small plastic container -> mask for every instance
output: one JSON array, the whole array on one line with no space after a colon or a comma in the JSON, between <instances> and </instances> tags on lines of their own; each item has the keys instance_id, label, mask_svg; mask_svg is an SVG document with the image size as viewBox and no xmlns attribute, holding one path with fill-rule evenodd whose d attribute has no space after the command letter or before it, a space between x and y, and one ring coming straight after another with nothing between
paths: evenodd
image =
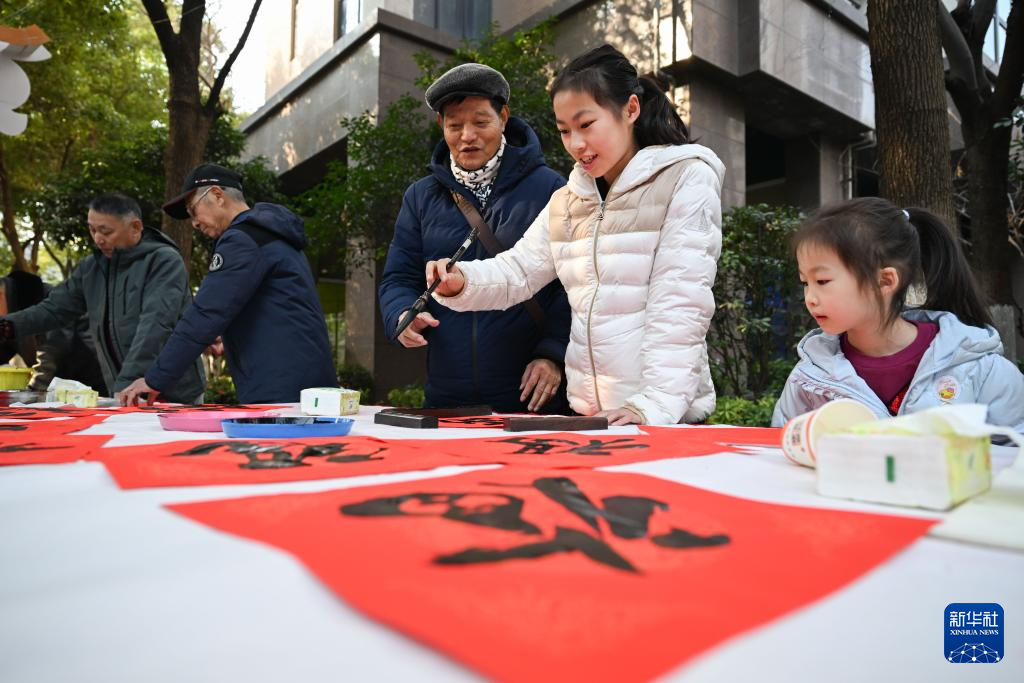
<instances>
[{"instance_id":1,"label":"small plastic container","mask_svg":"<svg viewBox=\"0 0 1024 683\"><path fill-rule=\"evenodd\" d=\"M297 438L343 436L348 435L354 421L349 418L319 417L258 417L250 418L224 419L222 423L223 432L229 437L254 439L263 438Z\"/></svg>"},{"instance_id":2,"label":"small plastic container","mask_svg":"<svg viewBox=\"0 0 1024 683\"><path fill-rule=\"evenodd\" d=\"M222 432L222 420L229 419L259 417L268 417L267 411L250 410L200 411L183 411L171 413L159 413L157 416L163 429L169 431L208 432Z\"/></svg>"},{"instance_id":3,"label":"small plastic container","mask_svg":"<svg viewBox=\"0 0 1024 683\"><path fill-rule=\"evenodd\" d=\"M797 464L809 467L815 467L817 458L816 448L818 439L825 434L836 434L844 431L852 426L877 419L873 412L866 406L852 399L836 399L815 410L792 418L784 427L782 442L782 449L787 458Z\"/></svg>"},{"instance_id":4,"label":"small plastic container","mask_svg":"<svg viewBox=\"0 0 1024 683\"><path fill-rule=\"evenodd\" d=\"M19 368L11 366L2 366L0 369L0 390L25 390L28 385L32 374L32 370L28 368Z\"/></svg>"}]
</instances>

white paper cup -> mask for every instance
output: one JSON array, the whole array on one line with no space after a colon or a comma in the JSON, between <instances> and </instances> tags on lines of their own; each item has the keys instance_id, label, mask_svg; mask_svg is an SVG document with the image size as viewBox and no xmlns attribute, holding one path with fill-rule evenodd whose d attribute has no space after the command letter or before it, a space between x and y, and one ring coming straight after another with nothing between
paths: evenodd
<instances>
[{"instance_id":1,"label":"white paper cup","mask_svg":"<svg viewBox=\"0 0 1024 683\"><path fill-rule=\"evenodd\" d=\"M813 411L794 417L785 425L782 440L782 449L787 458L796 464L812 467L816 466L816 455L815 448L818 438L824 434L839 433L855 425L877 419L873 412L866 406L852 399L836 399Z\"/></svg>"}]
</instances>

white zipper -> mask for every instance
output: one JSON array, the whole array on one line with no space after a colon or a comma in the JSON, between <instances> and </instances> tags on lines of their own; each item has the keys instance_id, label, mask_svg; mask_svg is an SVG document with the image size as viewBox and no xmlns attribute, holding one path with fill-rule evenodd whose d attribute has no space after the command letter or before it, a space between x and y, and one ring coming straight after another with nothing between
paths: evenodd
<instances>
[{"instance_id":1,"label":"white zipper","mask_svg":"<svg viewBox=\"0 0 1024 683\"><path fill-rule=\"evenodd\" d=\"M597 405L598 411L603 410L598 390L598 385L596 369L592 345L592 335L591 326L593 310L600 285L600 279L597 264L597 241L601 222L604 216L605 200L601 199L599 207L599 211L595 225L592 243L592 255L594 272L596 281L594 291L589 308L587 322L587 333L588 351L592 372L594 387L594 394Z\"/></svg>"}]
</instances>

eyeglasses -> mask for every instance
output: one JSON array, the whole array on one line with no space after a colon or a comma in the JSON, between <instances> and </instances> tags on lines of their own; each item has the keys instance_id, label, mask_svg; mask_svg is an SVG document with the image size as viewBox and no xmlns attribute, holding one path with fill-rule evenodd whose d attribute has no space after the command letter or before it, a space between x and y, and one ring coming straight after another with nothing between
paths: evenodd
<instances>
[{"instance_id":1,"label":"eyeglasses","mask_svg":"<svg viewBox=\"0 0 1024 683\"><path fill-rule=\"evenodd\" d=\"M202 200L213 188L213 186L210 186L193 201L186 205L186 210L189 216L194 218L194 209Z\"/></svg>"}]
</instances>

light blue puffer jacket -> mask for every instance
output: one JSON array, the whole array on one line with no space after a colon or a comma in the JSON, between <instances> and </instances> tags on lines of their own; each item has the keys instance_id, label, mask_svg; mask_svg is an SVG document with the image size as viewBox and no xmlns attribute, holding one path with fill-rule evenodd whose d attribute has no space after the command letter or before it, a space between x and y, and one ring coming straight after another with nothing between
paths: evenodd
<instances>
[{"instance_id":1,"label":"light blue puffer jacket","mask_svg":"<svg viewBox=\"0 0 1024 683\"><path fill-rule=\"evenodd\" d=\"M967 326L951 313L916 309L905 311L902 316L909 321L930 321L939 323L938 334L924 353L899 411L899 416L950 403L979 403L988 405L988 423L1009 426L1024 433L1024 376L1011 362L1001 355L1003 345L995 329ZM887 407L855 370L840 348L840 338L817 329L807 334L798 345L800 360L791 373L774 410L772 426L782 426L792 417L815 409L835 398L851 398L865 404L880 418L890 417Z\"/></svg>"}]
</instances>

